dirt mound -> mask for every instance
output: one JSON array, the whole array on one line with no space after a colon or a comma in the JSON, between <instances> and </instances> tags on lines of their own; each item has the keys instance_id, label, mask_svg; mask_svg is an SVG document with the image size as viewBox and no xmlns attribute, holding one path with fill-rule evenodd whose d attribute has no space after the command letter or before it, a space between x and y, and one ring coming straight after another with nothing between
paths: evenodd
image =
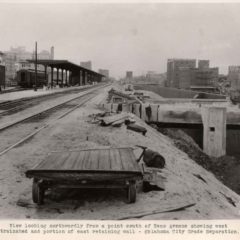
<instances>
[{"instance_id":1,"label":"dirt mound","mask_svg":"<svg viewBox=\"0 0 240 240\"><path fill-rule=\"evenodd\" d=\"M200 165L206 169L210 171L222 182L227 186L240 195L240 184L239 186L240 178L240 162L239 158L231 156L225 156L218 158L210 157L202 151L202 150L195 142L192 138L183 131L178 129L169 129L159 128L155 126L152 126L160 132L165 135L172 139L175 146L179 149L186 153L190 158Z\"/></svg>"}]
</instances>

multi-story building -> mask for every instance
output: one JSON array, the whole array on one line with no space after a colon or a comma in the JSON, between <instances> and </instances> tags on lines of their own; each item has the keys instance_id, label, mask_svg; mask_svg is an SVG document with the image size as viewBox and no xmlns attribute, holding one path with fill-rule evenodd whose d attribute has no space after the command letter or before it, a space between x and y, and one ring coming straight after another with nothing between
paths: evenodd
<instances>
[{"instance_id":1,"label":"multi-story building","mask_svg":"<svg viewBox=\"0 0 240 240\"><path fill-rule=\"evenodd\" d=\"M127 71L126 74L126 78L128 79L132 79L133 77L133 72L131 71Z\"/></svg>"},{"instance_id":2,"label":"multi-story building","mask_svg":"<svg viewBox=\"0 0 240 240\"><path fill-rule=\"evenodd\" d=\"M183 89L189 89L191 85L192 77L193 73L192 73L191 69L195 69L194 68L182 67L180 67L177 72L176 79L177 77L178 87L178 88Z\"/></svg>"},{"instance_id":3,"label":"multi-story building","mask_svg":"<svg viewBox=\"0 0 240 240\"><path fill-rule=\"evenodd\" d=\"M25 60L21 61L20 61L15 64L15 66L16 72L20 70L35 70L35 64L33 63L31 63ZM37 70L40 71L44 71L45 69L43 65L41 65L37 64Z\"/></svg>"},{"instance_id":4,"label":"multi-story building","mask_svg":"<svg viewBox=\"0 0 240 240\"><path fill-rule=\"evenodd\" d=\"M234 90L240 90L240 66L229 66L228 71L228 81L230 81L231 85L231 89Z\"/></svg>"},{"instance_id":5,"label":"multi-story building","mask_svg":"<svg viewBox=\"0 0 240 240\"><path fill-rule=\"evenodd\" d=\"M148 84L157 84L163 86L165 86L165 80L166 82L165 75L165 74L154 72L156 71L148 71L146 75L146 78L144 78L144 82Z\"/></svg>"},{"instance_id":6,"label":"multi-story building","mask_svg":"<svg viewBox=\"0 0 240 240\"><path fill-rule=\"evenodd\" d=\"M8 86L15 85L14 79L16 75L15 75L16 73L15 64L17 60L16 61L16 56L12 53L5 53L3 61L4 61L6 74L6 85Z\"/></svg>"},{"instance_id":7,"label":"multi-story building","mask_svg":"<svg viewBox=\"0 0 240 240\"><path fill-rule=\"evenodd\" d=\"M91 61L87 61L85 62L80 62L80 66L82 66L82 67L87 69L92 70L92 62Z\"/></svg>"},{"instance_id":8,"label":"multi-story building","mask_svg":"<svg viewBox=\"0 0 240 240\"><path fill-rule=\"evenodd\" d=\"M192 90L199 90L207 92L216 92L217 90L218 77L219 73L219 69L216 67L214 68L204 68L202 69L198 68L190 70L192 71L191 85L190 88Z\"/></svg>"},{"instance_id":9,"label":"multi-story building","mask_svg":"<svg viewBox=\"0 0 240 240\"><path fill-rule=\"evenodd\" d=\"M215 87L218 80L219 70L216 66L215 68L211 68L199 69L201 68L192 69L192 76L191 83L191 87L194 86L210 86Z\"/></svg>"},{"instance_id":10,"label":"multi-story building","mask_svg":"<svg viewBox=\"0 0 240 240\"><path fill-rule=\"evenodd\" d=\"M167 86L170 87L177 88L181 88L181 85L179 77L181 69L185 72L186 72L186 68L190 69L191 68L195 68L196 66L196 60L194 59L168 59L167 66Z\"/></svg>"},{"instance_id":11,"label":"multi-story building","mask_svg":"<svg viewBox=\"0 0 240 240\"><path fill-rule=\"evenodd\" d=\"M53 59L52 56L52 55L49 51L45 50L43 50L37 54L37 59ZM33 60L35 57L34 52L32 58Z\"/></svg>"},{"instance_id":12,"label":"multi-story building","mask_svg":"<svg viewBox=\"0 0 240 240\"><path fill-rule=\"evenodd\" d=\"M32 52L26 51L25 47L17 47L15 48L11 47L9 51L4 51L3 61L5 65L6 69L6 85L11 86L11 85L15 85L17 84L16 77L16 72L21 69L21 65L28 64L25 62L24 64L23 62L28 59L34 59L35 55L34 51ZM53 59L54 57L54 48L52 47L50 51L43 50L37 54L37 58L40 59Z\"/></svg>"},{"instance_id":13,"label":"multi-story building","mask_svg":"<svg viewBox=\"0 0 240 240\"><path fill-rule=\"evenodd\" d=\"M198 63L198 68L201 69L208 69L210 64L210 61L208 60L199 60Z\"/></svg>"},{"instance_id":14,"label":"multi-story building","mask_svg":"<svg viewBox=\"0 0 240 240\"><path fill-rule=\"evenodd\" d=\"M0 65L4 65L4 56L5 54L4 53L0 51Z\"/></svg>"},{"instance_id":15,"label":"multi-story building","mask_svg":"<svg viewBox=\"0 0 240 240\"><path fill-rule=\"evenodd\" d=\"M218 68L209 68L209 60L198 60L198 67L196 67L196 60L192 59L169 59L167 67L167 86L172 87L183 89L188 89L208 91L216 91L216 84L218 80Z\"/></svg>"},{"instance_id":16,"label":"multi-story building","mask_svg":"<svg viewBox=\"0 0 240 240\"><path fill-rule=\"evenodd\" d=\"M99 69L99 73L103 75L107 78L109 78L109 70L105 69Z\"/></svg>"}]
</instances>

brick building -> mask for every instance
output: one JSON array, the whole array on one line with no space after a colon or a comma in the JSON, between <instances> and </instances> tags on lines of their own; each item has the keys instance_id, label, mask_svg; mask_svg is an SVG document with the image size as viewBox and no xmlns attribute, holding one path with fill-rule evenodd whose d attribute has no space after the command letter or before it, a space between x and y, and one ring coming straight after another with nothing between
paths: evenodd
<instances>
[{"instance_id":1,"label":"brick building","mask_svg":"<svg viewBox=\"0 0 240 240\"><path fill-rule=\"evenodd\" d=\"M192 69L192 76L191 83L191 87L194 86L212 86L212 87L216 86L216 84L218 80L218 74L219 76L218 68L214 67L216 68L211 68L199 69L201 68Z\"/></svg>"},{"instance_id":2,"label":"brick building","mask_svg":"<svg viewBox=\"0 0 240 240\"><path fill-rule=\"evenodd\" d=\"M16 85L17 83L16 76L22 61L24 61L28 59L32 59L35 57L34 52L27 51L25 47L21 46L22 47L11 47L9 51L5 51L2 60L5 66L6 70L6 85L9 86ZM44 50L40 51L37 55L38 59L53 59L54 57L54 49L52 46L50 51Z\"/></svg>"},{"instance_id":3,"label":"brick building","mask_svg":"<svg viewBox=\"0 0 240 240\"><path fill-rule=\"evenodd\" d=\"M133 77L133 72L131 71L127 71L126 74L126 78L128 79L132 79Z\"/></svg>"},{"instance_id":4,"label":"brick building","mask_svg":"<svg viewBox=\"0 0 240 240\"><path fill-rule=\"evenodd\" d=\"M168 59L167 66L167 86L170 87L177 88L181 88L181 84L180 79L181 77L182 81L184 79L183 77L186 73L187 69L194 68L196 67L196 60L194 59ZM184 72L180 73L181 69ZM186 80L186 82L189 82L189 80ZM183 83L184 86L187 84ZM178 77L180 76L180 78Z\"/></svg>"},{"instance_id":5,"label":"brick building","mask_svg":"<svg viewBox=\"0 0 240 240\"><path fill-rule=\"evenodd\" d=\"M208 60L199 60L198 63L198 68L201 69L208 69L210 65L210 61Z\"/></svg>"},{"instance_id":6,"label":"brick building","mask_svg":"<svg viewBox=\"0 0 240 240\"><path fill-rule=\"evenodd\" d=\"M231 85L231 89L234 90L240 90L240 66L229 66L228 73L228 81L230 81Z\"/></svg>"},{"instance_id":7,"label":"brick building","mask_svg":"<svg viewBox=\"0 0 240 240\"><path fill-rule=\"evenodd\" d=\"M109 78L109 70L105 69L99 69L99 73L103 75L107 78Z\"/></svg>"},{"instance_id":8,"label":"brick building","mask_svg":"<svg viewBox=\"0 0 240 240\"><path fill-rule=\"evenodd\" d=\"M196 60L192 59L169 59L167 65L167 86L170 87L182 89L188 89L208 91L216 91L216 84L218 80L218 68L209 68L209 60L198 60L198 67L196 67Z\"/></svg>"},{"instance_id":9,"label":"brick building","mask_svg":"<svg viewBox=\"0 0 240 240\"><path fill-rule=\"evenodd\" d=\"M87 61L85 62L80 62L80 66L87 69L92 70L92 62L91 61Z\"/></svg>"}]
</instances>

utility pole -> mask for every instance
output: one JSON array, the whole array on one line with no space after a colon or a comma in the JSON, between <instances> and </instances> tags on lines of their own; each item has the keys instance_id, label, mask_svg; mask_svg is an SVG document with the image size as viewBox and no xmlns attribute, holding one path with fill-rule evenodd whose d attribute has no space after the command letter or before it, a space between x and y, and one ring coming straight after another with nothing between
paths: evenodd
<instances>
[{"instance_id":1,"label":"utility pole","mask_svg":"<svg viewBox=\"0 0 240 240\"><path fill-rule=\"evenodd\" d=\"M35 42L35 86L34 90L37 91L37 42Z\"/></svg>"}]
</instances>

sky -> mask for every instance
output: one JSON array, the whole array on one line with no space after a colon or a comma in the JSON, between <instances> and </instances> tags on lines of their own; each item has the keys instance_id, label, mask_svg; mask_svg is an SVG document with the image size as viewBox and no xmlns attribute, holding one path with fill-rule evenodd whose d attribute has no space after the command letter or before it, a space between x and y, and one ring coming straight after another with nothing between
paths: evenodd
<instances>
[{"instance_id":1,"label":"sky","mask_svg":"<svg viewBox=\"0 0 240 240\"><path fill-rule=\"evenodd\" d=\"M212 4L208 3L195 4L159 3L118 4L102 3L79 3L31 4L27 3L17 4L0 3L0 51L7 51L10 47L25 46L28 51L33 51L36 40L40 51L44 49L49 50L51 46L55 46L55 59L66 59L78 64L82 61L92 60L93 70L101 68L110 69L110 75L117 78L125 76L126 71L133 71L134 76L144 74L148 71L166 72L168 58L182 58L209 59L211 67L219 67L220 73L226 74L229 65L240 65L240 3L229 4L225 3Z\"/></svg>"}]
</instances>

